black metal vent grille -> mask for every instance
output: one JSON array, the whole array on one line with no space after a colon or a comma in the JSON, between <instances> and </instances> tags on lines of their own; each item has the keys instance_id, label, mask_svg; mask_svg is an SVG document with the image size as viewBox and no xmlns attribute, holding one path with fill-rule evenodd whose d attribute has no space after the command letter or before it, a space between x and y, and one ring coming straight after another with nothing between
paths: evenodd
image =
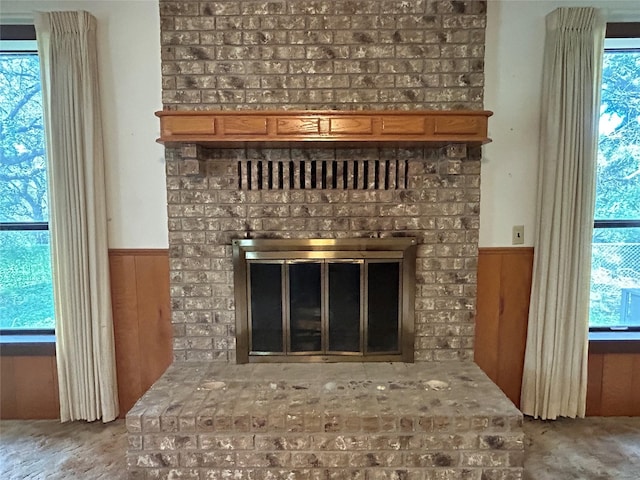
<instances>
[{"instance_id":1,"label":"black metal vent grille","mask_svg":"<svg viewBox=\"0 0 640 480\"><path fill-rule=\"evenodd\" d=\"M303 160L281 161L253 160L242 160L237 163L238 186L240 190L348 190L401 190L407 188L408 178L408 160Z\"/></svg>"}]
</instances>

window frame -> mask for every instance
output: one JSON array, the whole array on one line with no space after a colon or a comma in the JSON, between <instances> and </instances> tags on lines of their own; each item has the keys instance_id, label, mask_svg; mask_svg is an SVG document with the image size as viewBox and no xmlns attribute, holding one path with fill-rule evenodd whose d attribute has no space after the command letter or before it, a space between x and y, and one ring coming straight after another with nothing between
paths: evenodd
<instances>
[{"instance_id":1,"label":"window frame","mask_svg":"<svg viewBox=\"0 0 640 480\"><path fill-rule=\"evenodd\" d=\"M55 355L55 328L50 329L0 329L0 355ZM20 53L37 53L37 48L33 48L36 40L35 26L27 24L16 25L2 24L0 28L0 51ZM49 222L0 222L0 231L49 231ZM15 44L10 49L5 47L10 42Z\"/></svg>"},{"instance_id":2,"label":"window frame","mask_svg":"<svg viewBox=\"0 0 640 480\"><path fill-rule=\"evenodd\" d=\"M589 326L589 351L596 354L613 353L640 353L640 326L618 327ZM623 46L625 40L633 39L634 43L640 36L640 22L621 22L619 23L607 23L605 39L610 40L611 46L605 45L605 51L614 52L629 49ZM612 220L594 219L594 231L599 228L640 228L640 218L637 219L628 219Z\"/></svg>"}]
</instances>

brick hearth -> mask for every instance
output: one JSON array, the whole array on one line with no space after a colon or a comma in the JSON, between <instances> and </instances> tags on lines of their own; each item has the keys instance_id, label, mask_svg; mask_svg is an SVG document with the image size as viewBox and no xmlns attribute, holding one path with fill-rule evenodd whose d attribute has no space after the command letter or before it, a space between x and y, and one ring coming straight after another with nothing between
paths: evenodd
<instances>
[{"instance_id":1,"label":"brick hearth","mask_svg":"<svg viewBox=\"0 0 640 480\"><path fill-rule=\"evenodd\" d=\"M523 445L522 415L475 365L470 363L433 362L428 364L345 364L231 365L208 363L190 363L174 364L127 416L130 478L168 478L253 480L300 479L511 480L522 479Z\"/></svg>"}]
</instances>

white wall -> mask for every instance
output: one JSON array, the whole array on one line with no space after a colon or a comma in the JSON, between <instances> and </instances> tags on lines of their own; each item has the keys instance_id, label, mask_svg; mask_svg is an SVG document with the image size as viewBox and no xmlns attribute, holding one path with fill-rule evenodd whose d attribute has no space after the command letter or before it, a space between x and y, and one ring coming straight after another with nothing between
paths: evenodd
<instances>
[{"instance_id":1,"label":"white wall","mask_svg":"<svg viewBox=\"0 0 640 480\"><path fill-rule=\"evenodd\" d=\"M109 220L109 248L168 248L164 161L164 149L154 141L159 135L159 120L152 114L161 108L161 79L159 10L157 0L86 0L82 1L2 0L0 18L4 21L32 20L32 11L67 10L87 10L98 19L98 50L100 83L104 122L108 216Z\"/></svg>"},{"instance_id":2,"label":"white wall","mask_svg":"<svg viewBox=\"0 0 640 480\"><path fill-rule=\"evenodd\" d=\"M490 0L488 4L485 63L485 108L495 113L489 120L489 135L494 142L485 146L481 178L480 247L510 246L512 225L525 225L525 246L533 245L536 201L536 187L543 47L545 34L545 16L558 7L591 6L602 8L609 21L638 21L640 17L640 0L606 0L592 1L576 0Z\"/></svg>"}]
</instances>

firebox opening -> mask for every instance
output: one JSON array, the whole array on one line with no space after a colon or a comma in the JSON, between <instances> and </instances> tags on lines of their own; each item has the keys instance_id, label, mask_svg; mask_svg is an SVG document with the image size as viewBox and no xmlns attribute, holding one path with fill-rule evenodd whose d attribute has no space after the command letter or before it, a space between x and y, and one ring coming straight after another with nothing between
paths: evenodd
<instances>
[{"instance_id":1,"label":"firebox opening","mask_svg":"<svg viewBox=\"0 0 640 480\"><path fill-rule=\"evenodd\" d=\"M366 239L238 240L233 241L236 308L236 338L238 363L256 362L361 361L413 361L413 326L416 241L414 238Z\"/></svg>"}]
</instances>

